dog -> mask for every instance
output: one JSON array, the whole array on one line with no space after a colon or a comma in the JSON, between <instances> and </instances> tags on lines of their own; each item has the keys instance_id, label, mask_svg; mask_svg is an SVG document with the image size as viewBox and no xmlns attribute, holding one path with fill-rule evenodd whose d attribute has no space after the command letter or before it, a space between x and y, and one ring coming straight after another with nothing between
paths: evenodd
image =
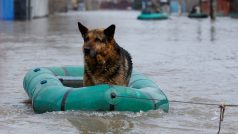
<instances>
[{"instance_id":1,"label":"dog","mask_svg":"<svg viewBox=\"0 0 238 134\"><path fill-rule=\"evenodd\" d=\"M109 28L103 29L96 29L90 30L79 22L78 21L78 25L79 31L80 31L84 41L83 47L84 59L84 72L83 85L86 86L92 86L100 84L118 85L123 86L128 86L132 71L133 66L132 61L131 55L124 49L117 44L114 38L114 35L116 26L113 24L108 27Z\"/></svg>"}]
</instances>

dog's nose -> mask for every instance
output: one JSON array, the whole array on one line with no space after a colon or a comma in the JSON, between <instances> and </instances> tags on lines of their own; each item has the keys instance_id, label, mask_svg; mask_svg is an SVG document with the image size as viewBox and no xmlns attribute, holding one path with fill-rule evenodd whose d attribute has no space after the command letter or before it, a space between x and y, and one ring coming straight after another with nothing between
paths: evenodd
<instances>
[{"instance_id":1,"label":"dog's nose","mask_svg":"<svg viewBox=\"0 0 238 134\"><path fill-rule=\"evenodd\" d=\"M84 54L90 54L90 48L84 48Z\"/></svg>"}]
</instances>

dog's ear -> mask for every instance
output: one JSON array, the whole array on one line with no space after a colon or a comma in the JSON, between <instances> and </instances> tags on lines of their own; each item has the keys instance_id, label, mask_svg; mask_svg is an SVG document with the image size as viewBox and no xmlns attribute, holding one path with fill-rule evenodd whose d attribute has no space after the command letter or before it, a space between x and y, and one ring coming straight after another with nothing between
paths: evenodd
<instances>
[{"instance_id":1,"label":"dog's ear","mask_svg":"<svg viewBox=\"0 0 238 134\"><path fill-rule=\"evenodd\" d=\"M78 26L79 30L81 33L83 38L84 38L88 31L88 30L89 29L84 26L79 22L78 21Z\"/></svg>"},{"instance_id":2,"label":"dog's ear","mask_svg":"<svg viewBox=\"0 0 238 134\"><path fill-rule=\"evenodd\" d=\"M109 40L113 39L115 31L115 27L117 27L113 24L111 25L107 28L104 30L104 33Z\"/></svg>"}]
</instances>

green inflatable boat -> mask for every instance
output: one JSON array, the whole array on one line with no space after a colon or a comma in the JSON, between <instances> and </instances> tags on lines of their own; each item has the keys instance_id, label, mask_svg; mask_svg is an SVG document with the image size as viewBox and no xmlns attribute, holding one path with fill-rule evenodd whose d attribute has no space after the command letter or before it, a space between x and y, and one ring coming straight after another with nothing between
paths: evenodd
<instances>
[{"instance_id":1,"label":"green inflatable boat","mask_svg":"<svg viewBox=\"0 0 238 134\"><path fill-rule=\"evenodd\" d=\"M200 19L204 18L208 18L208 15L204 13L191 13L187 16L190 18L198 18L196 19L202 18Z\"/></svg>"},{"instance_id":2,"label":"green inflatable boat","mask_svg":"<svg viewBox=\"0 0 238 134\"><path fill-rule=\"evenodd\" d=\"M137 18L137 19L142 20L157 20L168 19L168 14L166 13L161 12L159 13L144 13L142 12Z\"/></svg>"},{"instance_id":3,"label":"green inflatable boat","mask_svg":"<svg viewBox=\"0 0 238 134\"><path fill-rule=\"evenodd\" d=\"M41 113L55 111L77 110L96 111L130 111L135 112L153 110L160 109L164 111L164 112L168 112L169 108L168 100L166 96L158 86L152 81L143 75L138 73L133 72L130 82L128 87L104 84L94 86L84 87L82 86L83 78L83 74L84 68L79 66L68 66L66 67L54 67L46 68L46 67L31 69L26 75L24 79L23 85L26 92L32 101L33 110L37 113Z\"/></svg>"}]
</instances>

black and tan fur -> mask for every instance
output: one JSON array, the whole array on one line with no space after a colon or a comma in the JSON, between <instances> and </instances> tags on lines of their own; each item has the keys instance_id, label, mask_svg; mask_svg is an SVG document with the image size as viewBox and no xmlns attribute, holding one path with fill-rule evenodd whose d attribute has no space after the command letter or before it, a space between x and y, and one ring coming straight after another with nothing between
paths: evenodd
<instances>
[{"instance_id":1,"label":"black and tan fur","mask_svg":"<svg viewBox=\"0 0 238 134\"><path fill-rule=\"evenodd\" d=\"M112 25L105 29L99 29L89 30L79 22L78 23L78 27L81 33L84 40L83 50L84 54L84 86L90 86L100 84L106 84L115 85L128 86L132 71L132 62L130 54L124 49L117 44L114 38L115 26L116 25Z\"/></svg>"}]
</instances>

